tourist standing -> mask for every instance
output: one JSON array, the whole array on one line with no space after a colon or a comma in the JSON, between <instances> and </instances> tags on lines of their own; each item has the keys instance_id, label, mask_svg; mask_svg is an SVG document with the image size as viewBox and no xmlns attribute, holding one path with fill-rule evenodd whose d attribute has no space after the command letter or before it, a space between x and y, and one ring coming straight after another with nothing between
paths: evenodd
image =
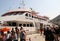
<instances>
[{"instance_id":1,"label":"tourist standing","mask_svg":"<svg viewBox=\"0 0 60 41\"><path fill-rule=\"evenodd\" d=\"M51 28L50 30L47 26L47 28L44 33L45 33L45 41L54 41L54 36L51 30Z\"/></svg>"},{"instance_id":2,"label":"tourist standing","mask_svg":"<svg viewBox=\"0 0 60 41\"><path fill-rule=\"evenodd\" d=\"M42 26L40 26L40 30L41 36L43 34L43 30Z\"/></svg>"},{"instance_id":3,"label":"tourist standing","mask_svg":"<svg viewBox=\"0 0 60 41\"><path fill-rule=\"evenodd\" d=\"M19 31L18 27L15 27L15 31L17 36L17 40L19 37Z\"/></svg>"},{"instance_id":4,"label":"tourist standing","mask_svg":"<svg viewBox=\"0 0 60 41\"><path fill-rule=\"evenodd\" d=\"M20 41L26 41L26 32L24 31L22 27L20 29Z\"/></svg>"},{"instance_id":5,"label":"tourist standing","mask_svg":"<svg viewBox=\"0 0 60 41\"><path fill-rule=\"evenodd\" d=\"M15 40L15 33L14 28L12 28L11 33L11 37L13 41Z\"/></svg>"},{"instance_id":6,"label":"tourist standing","mask_svg":"<svg viewBox=\"0 0 60 41\"><path fill-rule=\"evenodd\" d=\"M10 31L7 31L6 37L6 41L12 41L11 36L11 35Z\"/></svg>"}]
</instances>

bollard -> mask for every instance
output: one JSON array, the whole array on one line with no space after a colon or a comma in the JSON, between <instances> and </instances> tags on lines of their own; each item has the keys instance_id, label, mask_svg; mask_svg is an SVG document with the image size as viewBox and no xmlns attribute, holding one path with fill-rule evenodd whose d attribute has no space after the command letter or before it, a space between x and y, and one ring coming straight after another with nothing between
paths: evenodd
<instances>
[{"instance_id":1,"label":"bollard","mask_svg":"<svg viewBox=\"0 0 60 41\"><path fill-rule=\"evenodd\" d=\"M29 41L31 41L31 38L29 38Z\"/></svg>"}]
</instances>

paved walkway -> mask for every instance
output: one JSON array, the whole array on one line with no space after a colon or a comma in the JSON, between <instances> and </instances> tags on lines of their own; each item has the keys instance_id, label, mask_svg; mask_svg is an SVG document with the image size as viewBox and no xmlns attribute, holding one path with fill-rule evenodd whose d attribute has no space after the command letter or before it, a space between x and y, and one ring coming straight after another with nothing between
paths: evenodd
<instances>
[{"instance_id":1,"label":"paved walkway","mask_svg":"<svg viewBox=\"0 0 60 41\"><path fill-rule=\"evenodd\" d=\"M31 35L27 35L27 39L25 40L29 41L29 38L31 38L31 41L45 41L45 37L44 39L43 35L37 34L33 34Z\"/></svg>"},{"instance_id":2,"label":"paved walkway","mask_svg":"<svg viewBox=\"0 0 60 41\"><path fill-rule=\"evenodd\" d=\"M37 34L33 34L31 35L27 35L27 39L25 40L29 41L29 38L31 38L31 41L45 41L45 39L43 35ZM58 38L59 40L60 41L60 37ZM20 40L19 39L19 41L20 41Z\"/></svg>"}]
</instances>

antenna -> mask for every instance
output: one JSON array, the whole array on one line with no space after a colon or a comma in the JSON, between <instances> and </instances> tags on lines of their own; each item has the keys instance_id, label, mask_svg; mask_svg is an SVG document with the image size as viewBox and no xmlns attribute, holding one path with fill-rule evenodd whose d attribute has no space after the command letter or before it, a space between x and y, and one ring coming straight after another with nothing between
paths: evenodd
<instances>
[{"instance_id":1,"label":"antenna","mask_svg":"<svg viewBox=\"0 0 60 41\"><path fill-rule=\"evenodd\" d=\"M24 8L25 6L24 0L20 0L20 7L18 8Z\"/></svg>"}]
</instances>

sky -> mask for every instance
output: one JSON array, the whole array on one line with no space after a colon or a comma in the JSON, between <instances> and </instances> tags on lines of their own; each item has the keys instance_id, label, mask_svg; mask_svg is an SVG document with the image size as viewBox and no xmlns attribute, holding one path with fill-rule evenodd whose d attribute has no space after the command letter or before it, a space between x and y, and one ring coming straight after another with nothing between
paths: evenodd
<instances>
[{"instance_id":1,"label":"sky","mask_svg":"<svg viewBox=\"0 0 60 41\"><path fill-rule=\"evenodd\" d=\"M38 16L39 15L46 16L50 18L51 19L55 18L56 16L60 15L60 0L24 0L25 4L26 9L27 8L31 8L37 12L39 12ZM21 7L20 1L22 0L0 0L0 16L9 10L13 9L17 9L20 5Z\"/></svg>"}]
</instances>

